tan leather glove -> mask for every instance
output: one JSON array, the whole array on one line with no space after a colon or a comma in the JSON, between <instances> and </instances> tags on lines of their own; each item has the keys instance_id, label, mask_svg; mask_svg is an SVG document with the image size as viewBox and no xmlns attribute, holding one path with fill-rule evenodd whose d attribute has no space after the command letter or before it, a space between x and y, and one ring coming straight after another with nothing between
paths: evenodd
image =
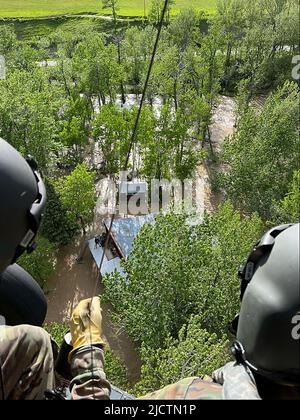
<instances>
[{"instance_id":1,"label":"tan leather glove","mask_svg":"<svg viewBox=\"0 0 300 420\"><path fill-rule=\"evenodd\" d=\"M105 342L102 336L102 319L100 301L100 297L95 297L93 298L84 300L80 302L73 312L70 323L70 328L72 339L73 350L69 353L69 361L71 361L72 356L80 347L92 345L98 345L105 346Z\"/></svg>"}]
</instances>

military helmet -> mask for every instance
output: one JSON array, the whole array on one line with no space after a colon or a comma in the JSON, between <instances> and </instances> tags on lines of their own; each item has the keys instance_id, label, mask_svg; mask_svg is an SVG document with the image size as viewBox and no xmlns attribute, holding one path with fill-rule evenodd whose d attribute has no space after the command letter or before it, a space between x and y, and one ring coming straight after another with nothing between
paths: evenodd
<instances>
[{"instance_id":1,"label":"military helmet","mask_svg":"<svg viewBox=\"0 0 300 420\"><path fill-rule=\"evenodd\" d=\"M239 361L247 365L254 372L280 384L289 385L300 385L300 287L299 264L299 224L278 226L266 233L253 249L245 265L240 269L239 274L242 280L241 295L242 302L238 320L236 340L233 347L234 354Z\"/></svg>"},{"instance_id":2,"label":"military helmet","mask_svg":"<svg viewBox=\"0 0 300 420\"><path fill-rule=\"evenodd\" d=\"M34 249L34 239L36 235L40 224L42 212L46 202L46 192L44 184L37 170L37 166L33 159L29 156L26 161L15 149L0 137L0 197L1 201L0 208L0 273L2 273L7 267L15 262L26 250L30 252Z\"/></svg>"}]
</instances>

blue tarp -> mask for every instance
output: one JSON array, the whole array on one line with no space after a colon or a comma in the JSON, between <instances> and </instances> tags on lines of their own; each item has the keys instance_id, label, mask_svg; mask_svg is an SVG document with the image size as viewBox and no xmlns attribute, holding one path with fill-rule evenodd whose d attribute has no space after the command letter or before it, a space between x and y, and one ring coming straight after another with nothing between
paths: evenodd
<instances>
[{"instance_id":1,"label":"blue tarp","mask_svg":"<svg viewBox=\"0 0 300 420\"><path fill-rule=\"evenodd\" d=\"M109 274L113 272L115 269L123 276L125 276L120 264L120 258L115 258L109 261L105 255L104 257L101 269L101 275L104 276L105 274ZM90 251L99 270L103 254L103 248L100 246L95 247L95 240L93 239L88 241Z\"/></svg>"},{"instance_id":2,"label":"blue tarp","mask_svg":"<svg viewBox=\"0 0 300 420\"><path fill-rule=\"evenodd\" d=\"M100 246L95 247L95 241L96 240L92 239L88 241L90 251L93 257L98 268L99 270L101 261L103 254L103 248ZM104 258L103 263L107 262L108 261L105 255Z\"/></svg>"},{"instance_id":3,"label":"blue tarp","mask_svg":"<svg viewBox=\"0 0 300 420\"><path fill-rule=\"evenodd\" d=\"M105 274L109 274L115 271L116 270L124 277L125 277L125 273L123 271L121 267L121 262L120 258L117 257L109 261L107 261L102 265L101 274L103 277Z\"/></svg>"},{"instance_id":4,"label":"blue tarp","mask_svg":"<svg viewBox=\"0 0 300 420\"><path fill-rule=\"evenodd\" d=\"M152 213L150 215L134 217L119 219L114 220L112 228L112 236L117 246L121 252L123 257L126 259L132 250L133 242L136 237L145 223L155 223L155 217ZM108 219L103 222L109 231L111 220Z\"/></svg>"},{"instance_id":5,"label":"blue tarp","mask_svg":"<svg viewBox=\"0 0 300 420\"><path fill-rule=\"evenodd\" d=\"M133 242L136 237L145 223L155 223L155 217L152 213L151 215L128 218L114 220L112 228L112 235L117 246L125 259L126 259L132 250ZM121 267L121 261L119 257L108 260L106 256L104 256L101 271L102 276L109 274L116 270L124 277L126 276ZM88 240L88 245L91 253L99 270L104 250L103 247L95 245L95 239ZM112 220L108 219L103 222L108 230Z\"/></svg>"}]
</instances>

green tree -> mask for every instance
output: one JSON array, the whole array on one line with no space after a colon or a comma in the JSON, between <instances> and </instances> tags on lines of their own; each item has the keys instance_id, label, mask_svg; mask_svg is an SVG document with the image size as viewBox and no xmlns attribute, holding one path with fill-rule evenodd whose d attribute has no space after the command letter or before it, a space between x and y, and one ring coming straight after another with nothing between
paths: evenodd
<instances>
[{"instance_id":1,"label":"green tree","mask_svg":"<svg viewBox=\"0 0 300 420\"><path fill-rule=\"evenodd\" d=\"M43 328L49 333L58 346L60 346L63 342L65 334L69 331L69 327L67 323L58 323L54 322L49 324L44 324Z\"/></svg>"},{"instance_id":2,"label":"green tree","mask_svg":"<svg viewBox=\"0 0 300 420\"><path fill-rule=\"evenodd\" d=\"M170 24L169 31L172 38L172 41L177 48L182 52L186 51L189 46L197 45L200 40L201 35L199 29L201 16L198 16L196 11L193 9L183 9L180 14L173 19Z\"/></svg>"},{"instance_id":3,"label":"green tree","mask_svg":"<svg viewBox=\"0 0 300 420\"><path fill-rule=\"evenodd\" d=\"M274 205L274 216L272 216L272 224L287 223L299 223L300 217L300 170L294 172L292 182L290 183L288 192L286 196L279 203Z\"/></svg>"},{"instance_id":4,"label":"green tree","mask_svg":"<svg viewBox=\"0 0 300 420\"><path fill-rule=\"evenodd\" d=\"M149 17L150 22L154 23L155 24L159 24L159 23L161 19L165 0L152 0L150 8ZM175 2L175 0L169 0L167 9L166 18L166 23L170 23L171 12L171 8L172 6Z\"/></svg>"},{"instance_id":5,"label":"green tree","mask_svg":"<svg viewBox=\"0 0 300 420\"><path fill-rule=\"evenodd\" d=\"M231 88L232 79L234 75L234 66L236 62L239 44L239 40L243 37L243 31L246 27L246 22L244 6L245 6L245 0L220 0L217 4L217 10L216 19L211 23L217 27L219 32L223 34L224 42L224 47L223 52L226 58L224 65L223 85L227 90Z\"/></svg>"},{"instance_id":6,"label":"green tree","mask_svg":"<svg viewBox=\"0 0 300 420\"><path fill-rule=\"evenodd\" d=\"M73 222L80 221L83 232L86 233L86 226L93 221L95 205L96 205L97 197L95 186L95 173L88 170L87 166L84 164L79 164L70 175L68 175L60 179L56 183L56 189L60 195L62 205L70 218Z\"/></svg>"},{"instance_id":7,"label":"green tree","mask_svg":"<svg viewBox=\"0 0 300 420\"><path fill-rule=\"evenodd\" d=\"M117 17L118 3L120 2L117 0L102 0L102 8L105 9L111 9L114 22L115 26L116 25Z\"/></svg>"},{"instance_id":8,"label":"green tree","mask_svg":"<svg viewBox=\"0 0 300 420\"><path fill-rule=\"evenodd\" d=\"M105 371L107 378L111 384L125 391L129 389L128 374L127 369L123 361L110 350L105 352Z\"/></svg>"},{"instance_id":9,"label":"green tree","mask_svg":"<svg viewBox=\"0 0 300 420\"><path fill-rule=\"evenodd\" d=\"M39 237L37 242L38 246L34 252L30 254L25 254L19 259L18 263L39 283L41 287L45 288L47 284L47 280L55 273L56 265L56 246L43 237Z\"/></svg>"},{"instance_id":10,"label":"green tree","mask_svg":"<svg viewBox=\"0 0 300 420\"><path fill-rule=\"evenodd\" d=\"M92 108L90 103L87 98L78 94L77 92L73 91L69 100L67 107L64 112L63 119L64 117L62 130L59 134L60 141L69 148L67 159L72 160L76 163L81 163L84 157L85 146L88 145L90 133L90 121L92 117Z\"/></svg>"},{"instance_id":11,"label":"green tree","mask_svg":"<svg viewBox=\"0 0 300 420\"><path fill-rule=\"evenodd\" d=\"M141 174L148 178L165 179L171 179L175 177L183 181L185 179L193 176L195 169L205 155L200 151L199 143L191 133L192 128L194 122L179 109L175 113L170 103L168 103L161 108L160 116L155 116L152 110L152 116L150 109L146 110L143 117L144 131L142 128L139 133L140 137L139 148L142 163L140 168Z\"/></svg>"},{"instance_id":12,"label":"green tree","mask_svg":"<svg viewBox=\"0 0 300 420\"><path fill-rule=\"evenodd\" d=\"M13 25L3 25L3 23L0 27L0 54L5 56L13 50L17 42L16 34L15 34Z\"/></svg>"},{"instance_id":13,"label":"green tree","mask_svg":"<svg viewBox=\"0 0 300 420\"><path fill-rule=\"evenodd\" d=\"M126 31L122 44L122 52L127 83L131 85L134 93L136 94L140 93L143 82L144 82L150 55L153 46L155 34L155 29L149 25L144 28L129 27Z\"/></svg>"},{"instance_id":14,"label":"green tree","mask_svg":"<svg viewBox=\"0 0 300 420\"><path fill-rule=\"evenodd\" d=\"M121 47L121 42L123 35L120 33L118 33L117 26L117 12L119 7L118 6L119 1L117 0L102 0L103 9L111 9L113 19L114 27L114 32L113 41L117 48L118 59L118 63L121 67L122 62ZM124 83L123 85L123 80L120 79L120 89L122 97L122 103L124 104L126 101Z\"/></svg>"},{"instance_id":15,"label":"green tree","mask_svg":"<svg viewBox=\"0 0 300 420\"><path fill-rule=\"evenodd\" d=\"M231 205L227 203L219 208L216 214L205 216L203 223L191 227L186 216L170 214L157 216L155 225L146 224L134 243L134 247L128 259L122 266L127 274L124 279L116 273L104 278L105 290L105 299L112 303L116 312L115 316L136 342L155 348L162 347L168 334L177 339L179 330L189 319L192 314L198 314L201 318L201 327L222 336L239 308L239 282L237 278L237 269L247 256L251 247L261 234L262 226L260 219L255 215L248 219L241 220L240 214L234 211Z\"/></svg>"},{"instance_id":16,"label":"green tree","mask_svg":"<svg viewBox=\"0 0 300 420\"><path fill-rule=\"evenodd\" d=\"M143 396L187 377L203 377L207 375L211 376L212 372L223 365L230 360L229 347L229 343L225 335L219 339L216 334L211 334L201 328L201 318L196 315L191 317L188 323L181 328L178 335L178 340L171 337L166 338L164 348L155 349L143 346L141 350L142 366L141 379L135 386L132 392L137 396Z\"/></svg>"},{"instance_id":17,"label":"green tree","mask_svg":"<svg viewBox=\"0 0 300 420\"><path fill-rule=\"evenodd\" d=\"M283 199L281 209L282 207L282 213L286 221L296 223L298 223L300 219L300 170L294 172L293 180L290 186L289 192L288 192L287 196Z\"/></svg>"},{"instance_id":18,"label":"green tree","mask_svg":"<svg viewBox=\"0 0 300 420\"><path fill-rule=\"evenodd\" d=\"M268 98L261 112L251 108L242 114L239 123L239 130L225 141L224 149L220 158L222 163L227 164L227 171L220 174L219 178L223 193L245 214L249 214L257 210L264 220L268 219L271 215L272 203L283 199L287 193L289 184L292 180L294 171L299 168L299 140L298 131L299 93L296 83L287 83Z\"/></svg>"},{"instance_id":19,"label":"green tree","mask_svg":"<svg viewBox=\"0 0 300 420\"><path fill-rule=\"evenodd\" d=\"M102 165L103 169L102 172L115 175L124 168L127 154L129 147L130 139L133 128L133 113L125 109L120 109L114 105L104 105L101 110L100 113L95 115L93 122L93 129L92 133L94 140L98 142L102 155L103 162Z\"/></svg>"},{"instance_id":20,"label":"green tree","mask_svg":"<svg viewBox=\"0 0 300 420\"><path fill-rule=\"evenodd\" d=\"M59 109L63 102L60 93L59 88L49 85L46 72L42 69L36 68L29 72L22 70L18 70L12 71L8 68L6 80L0 81L0 134L18 150L23 154L32 154L38 162L40 168L49 173L56 152L60 149L60 144L57 138L59 127Z\"/></svg>"},{"instance_id":21,"label":"green tree","mask_svg":"<svg viewBox=\"0 0 300 420\"><path fill-rule=\"evenodd\" d=\"M7 61L10 68L16 70L16 69L20 70L24 70L28 72L34 71L37 66L37 62L40 60L41 56L40 52L29 44L25 42L17 42L11 52L7 56Z\"/></svg>"},{"instance_id":22,"label":"green tree","mask_svg":"<svg viewBox=\"0 0 300 420\"><path fill-rule=\"evenodd\" d=\"M163 97L163 101L166 102L170 98L174 99L174 104L176 111L178 108L178 98L180 91L180 55L178 49L174 46L170 46L164 50L163 50L159 60L156 61L153 71L150 84L149 92L151 92L153 96L157 95L161 95Z\"/></svg>"},{"instance_id":23,"label":"green tree","mask_svg":"<svg viewBox=\"0 0 300 420\"><path fill-rule=\"evenodd\" d=\"M98 107L105 105L108 100L111 104L115 102L117 92L118 92L123 75L123 71L122 67L119 63L118 54L118 50L116 46L112 44L105 45L103 35L92 32L87 35L85 39L76 46L72 62L73 70L76 74L77 84L81 92L85 94L91 101L95 95L98 100Z\"/></svg>"},{"instance_id":24,"label":"green tree","mask_svg":"<svg viewBox=\"0 0 300 420\"><path fill-rule=\"evenodd\" d=\"M249 79L249 91L250 96L254 94L259 90L269 88L291 79L290 63L297 50L299 34L299 27L296 23L299 19L299 13L296 2L292 0L254 0L250 2L246 0L223 0L218 3L217 13L212 22L212 26L216 26L224 41L224 45L221 49L226 58L222 80L222 85L225 90L234 90L239 80Z\"/></svg>"},{"instance_id":25,"label":"green tree","mask_svg":"<svg viewBox=\"0 0 300 420\"><path fill-rule=\"evenodd\" d=\"M42 220L41 231L42 235L51 242L57 245L67 245L74 237L78 232L78 225L68 217L62 205L60 197L58 193L57 193L53 184L56 183L52 180L47 179L45 183L46 183L47 195L47 203Z\"/></svg>"}]
</instances>

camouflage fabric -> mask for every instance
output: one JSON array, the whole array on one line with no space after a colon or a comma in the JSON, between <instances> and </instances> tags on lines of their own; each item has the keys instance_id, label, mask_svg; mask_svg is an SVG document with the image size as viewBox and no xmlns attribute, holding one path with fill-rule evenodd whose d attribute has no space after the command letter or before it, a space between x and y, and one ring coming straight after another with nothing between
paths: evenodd
<instances>
[{"instance_id":1,"label":"camouflage fabric","mask_svg":"<svg viewBox=\"0 0 300 420\"><path fill-rule=\"evenodd\" d=\"M0 384L0 400L4 395L4 399L21 400L36 400L43 399L45 389L53 389L54 385L53 362L53 358L50 337L42 328L24 325L14 327L0 326L0 360L3 382L3 391Z\"/></svg>"},{"instance_id":2,"label":"camouflage fabric","mask_svg":"<svg viewBox=\"0 0 300 420\"><path fill-rule=\"evenodd\" d=\"M0 362L4 385L4 399L43 399L45 390L55 388L53 365L53 356L50 337L42 328L23 325L15 327L0 326ZM163 389L149 394L140 399L155 400L198 400L221 399L260 399L252 373L245 367L236 363L229 363L213 373L213 378L205 378L205 380L195 377L184 379L173 385L169 385ZM104 351L96 346L85 346L78 349L74 354L71 361L71 367L73 378L70 385L71 398L75 400L85 399L108 400L111 392L111 387L104 372ZM0 400L2 397L2 391L0 385Z\"/></svg>"},{"instance_id":3,"label":"camouflage fabric","mask_svg":"<svg viewBox=\"0 0 300 420\"><path fill-rule=\"evenodd\" d=\"M247 367L232 362L214 372L212 378L207 377L203 380L199 378L189 378L182 380L175 384L167 386L161 390L151 393L140 399L155 400L191 400L230 399L241 399L245 400L250 399L261 399L258 393L254 377Z\"/></svg>"},{"instance_id":4,"label":"camouflage fabric","mask_svg":"<svg viewBox=\"0 0 300 420\"><path fill-rule=\"evenodd\" d=\"M4 399L13 400L39 400L44 399L44 391L55 389L54 366L52 347L49 334L41 328L25 325L14 327L0 326L0 362L4 386L3 393L0 385L0 400L4 392ZM103 370L104 360L104 353L100 348L87 346L80 349L73 355L71 368L74 378L70 384L71 398L75 400L82 399L109 399L111 387L107 381Z\"/></svg>"},{"instance_id":5,"label":"camouflage fabric","mask_svg":"<svg viewBox=\"0 0 300 420\"><path fill-rule=\"evenodd\" d=\"M111 389L110 385L106 378L103 367L104 367L104 353L102 349L92 346L85 346L76 351L71 360L71 370L74 378L71 382L70 387L72 399L76 400L85 399L108 400L110 395Z\"/></svg>"},{"instance_id":6,"label":"camouflage fabric","mask_svg":"<svg viewBox=\"0 0 300 420\"><path fill-rule=\"evenodd\" d=\"M216 384L211 381L205 381L195 377L191 377L182 380L175 384L167 386L160 390L149 394L139 399L142 400L214 400L222 398L222 386Z\"/></svg>"},{"instance_id":7,"label":"camouflage fabric","mask_svg":"<svg viewBox=\"0 0 300 420\"><path fill-rule=\"evenodd\" d=\"M248 367L244 365L232 362L227 364L223 367L217 370L213 374L213 380L219 384L223 385L222 391L222 395L223 399L230 400L235 400L239 399L246 400L260 400L261 398L259 395L254 377L252 373Z\"/></svg>"}]
</instances>

